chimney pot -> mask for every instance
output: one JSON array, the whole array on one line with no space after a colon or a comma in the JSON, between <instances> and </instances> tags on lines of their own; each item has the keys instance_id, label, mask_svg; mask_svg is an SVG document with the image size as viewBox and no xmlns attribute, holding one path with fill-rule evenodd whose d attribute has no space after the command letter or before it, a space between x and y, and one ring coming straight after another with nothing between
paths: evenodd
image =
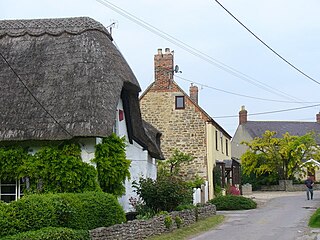
<instances>
[{"instance_id":1,"label":"chimney pot","mask_svg":"<svg viewBox=\"0 0 320 240\"><path fill-rule=\"evenodd\" d=\"M155 81L155 89L162 89L160 90L166 89L170 89L173 82L173 70L174 72L173 63L174 65L173 57L174 57L169 48L165 48L165 54L162 54L162 50L160 47L158 50L158 55L157 53L154 57L154 61Z\"/></svg>"}]
</instances>

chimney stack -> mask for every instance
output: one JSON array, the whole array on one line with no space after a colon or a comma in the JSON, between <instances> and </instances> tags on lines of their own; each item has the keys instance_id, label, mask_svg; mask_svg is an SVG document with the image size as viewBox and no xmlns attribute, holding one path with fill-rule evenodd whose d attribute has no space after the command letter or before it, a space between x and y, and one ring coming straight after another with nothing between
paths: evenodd
<instances>
[{"instance_id":1,"label":"chimney stack","mask_svg":"<svg viewBox=\"0 0 320 240\"><path fill-rule=\"evenodd\" d=\"M320 111L317 115L316 113L316 122L319 123L320 123Z\"/></svg>"},{"instance_id":2,"label":"chimney stack","mask_svg":"<svg viewBox=\"0 0 320 240\"><path fill-rule=\"evenodd\" d=\"M246 111L245 106L241 106L241 110L239 112L239 125L245 124L247 121L247 109Z\"/></svg>"},{"instance_id":3,"label":"chimney stack","mask_svg":"<svg viewBox=\"0 0 320 240\"><path fill-rule=\"evenodd\" d=\"M170 50L169 48L165 48L165 52L163 54L162 49L158 49L158 53L154 56L155 79L155 84L156 88L161 89L166 89L170 88L170 86L173 80L173 73L174 69L173 64L173 54Z\"/></svg>"},{"instance_id":4,"label":"chimney stack","mask_svg":"<svg viewBox=\"0 0 320 240\"><path fill-rule=\"evenodd\" d=\"M189 90L190 99L191 97L192 101L196 103L197 105L198 103L198 88L197 86L193 86L193 84L192 82Z\"/></svg>"}]
</instances>

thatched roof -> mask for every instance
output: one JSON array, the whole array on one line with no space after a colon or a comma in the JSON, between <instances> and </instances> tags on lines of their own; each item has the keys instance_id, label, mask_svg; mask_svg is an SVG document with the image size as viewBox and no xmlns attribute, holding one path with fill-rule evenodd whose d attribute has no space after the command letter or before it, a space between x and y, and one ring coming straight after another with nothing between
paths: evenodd
<instances>
[{"instance_id":1,"label":"thatched roof","mask_svg":"<svg viewBox=\"0 0 320 240\"><path fill-rule=\"evenodd\" d=\"M112 43L112 38L106 29L99 22L87 17L74 18L25 20L8 20L0 21L0 51L27 87L26 89L19 79L0 56L0 140L5 141L36 140L61 140L79 137L104 137L111 134L116 116L116 108L122 91L129 93L128 102L138 102L138 94L140 87L132 71L121 54ZM139 140L147 146L151 143L146 134L141 121L140 108L137 114L132 114L131 125L134 130L131 137L139 136ZM54 119L43 109L41 105L52 115ZM33 98L30 92L36 97L40 104ZM131 113L137 110L131 108Z\"/></svg>"}]
</instances>

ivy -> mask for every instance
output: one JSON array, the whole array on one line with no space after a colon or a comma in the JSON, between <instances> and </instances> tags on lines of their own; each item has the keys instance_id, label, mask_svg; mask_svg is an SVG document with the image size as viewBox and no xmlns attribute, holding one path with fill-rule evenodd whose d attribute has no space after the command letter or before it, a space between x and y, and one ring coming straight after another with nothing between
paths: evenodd
<instances>
[{"instance_id":1,"label":"ivy","mask_svg":"<svg viewBox=\"0 0 320 240\"><path fill-rule=\"evenodd\" d=\"M83 162L81 158L81 150L79 145L73 144L65 144L61 148L48 146L42 148L31 158L27 159L21 168L20 177L28 177L30 186L27 188L32 192L52 192L56 193L67 192L79 192L99 190L99 187L97 181L97 174L95 168L87 163Z\"/></svg>"},{"instance_id":2,"label":"ivy","mask_svg":"<svg viewBox=\"0 0 320 240\"><path fill-rule=\"evenodd\" d=\"M23 147L3 147L5 148L0 148L0 179L3 180L10 180L8 181L16 180L19 176L19 170L24 161L26 161L32 156L28 154L27 150L22 148Z\"/></svg>"},{"instance_id":3,"label":"ivy","mask_svg":"<svg viewBox=\"0 0 320 240\"><path fill-rule=\"evenodd\" d=\"M104 191L119 196L123 195L125 191L124 183L126 178L130 178L130 160L126 159L125 145L125 139L112 134L111 136L104 138L100 144L96 145L95 156L92 162L96 164L96 168L88 163L82 161L81 154L81 147L77 144L71 143L67 143L57 146L45 146L33 155L29 154L27 148L23 148L19 146L5 147L0 148L0 180L10 180L23 179L25 182L25 193L46 193L50 192L54 193L71 192L98 191Z\"/></svg>"},{"instance_id":4,"label":"ivy","mask_svg":"<svg viewBox=\"0 0 320 240\"><path fill-rule=\"evenodd\" d=\"M125 192L124 181L125 183L126 178L130 178L130 172L129 170L131 161L126 158L126 154L125 149L126 145L124 136L123 138L118 137L115 133L106 138L103 138L102 143L96 145L95 158L91 161L96 164L98 175L98 179L101 189L105 192L113 194L117 196L122 196Z\"/></svg>"},{"instance_id":5,"label":"ivy","mask_svg":"<svg viewBox=\"0 0 320 240\"><path fill-rule=\"evenodd\" d=\"M23 148L19 146L5 147L0 148L0 179L4 181L10 180L23 179L25 183L23 187L24 193L42 193L51 192L55 193L66 192L74 192L95 191L100 190L97 180L97 173L94 167L89 164L82 161L81 156L81 150L79 146L75 144L65 144L61 147L49 146L42 147L34 156L28 153L27 148Z\"/></svg>"}]
</instances>

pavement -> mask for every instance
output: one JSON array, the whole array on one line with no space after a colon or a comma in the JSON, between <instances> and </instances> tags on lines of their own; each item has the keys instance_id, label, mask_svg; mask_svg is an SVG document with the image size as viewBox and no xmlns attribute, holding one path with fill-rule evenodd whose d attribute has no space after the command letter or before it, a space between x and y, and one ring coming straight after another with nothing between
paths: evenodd
<instances>
[{"instance_id":1,"label":"pavement","mask_svg":"<svg viewBox=\"0 0 320 240\"><path fill-rule=\"evenodd\" d=\"M310 217L320 206L320 191L314 191L314 200L307 200L306 193L304 192L255 192L251 195L246 197L250 198L257 202L258 206L257 209L234 211L217 211L217 214L225 215L226 220L216 228L207 232L191 238L193 240L226 240L286 240L320 240L320 231L317 229L312 229L308 227L308 222Z\"/></svg>"}]
</instances>

